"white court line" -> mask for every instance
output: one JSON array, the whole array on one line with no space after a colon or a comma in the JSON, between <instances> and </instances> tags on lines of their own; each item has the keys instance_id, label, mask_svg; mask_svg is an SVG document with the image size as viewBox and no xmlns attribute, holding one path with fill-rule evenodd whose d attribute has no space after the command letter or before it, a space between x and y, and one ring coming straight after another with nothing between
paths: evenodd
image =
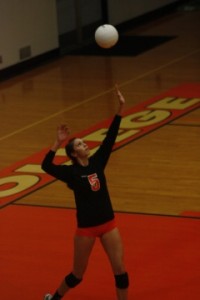
<instances>
[{"instance_id":1,"label":"white court line","mask_svg":"<svg viewBox=\"0 0 200 300\"><path fill-rule=\"evenodd\" d=\"M104 95L114 90L114 88L113 88L84 100L65 109L57 112L48 116L49 117L44 118L39 121L30 124L0 138L0 141L4 140L11 137L24 131L47 121L63 113L74 109L84 104ZM200 50L200 49L198 49L193 51L188 54L175 59L168 63L147 72L134 78L124 82L124 83L119 84L119 88L127 85L133 82L141 79L152 74L153 73L163 69L174 64L199 52Z\"/></svg>"}]
</instances>

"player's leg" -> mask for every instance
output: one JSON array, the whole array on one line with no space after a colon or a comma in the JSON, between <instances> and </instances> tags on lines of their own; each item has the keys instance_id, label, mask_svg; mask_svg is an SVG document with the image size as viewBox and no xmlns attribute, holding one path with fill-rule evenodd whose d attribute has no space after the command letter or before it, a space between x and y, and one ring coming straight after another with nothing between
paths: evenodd
<instances>
[{"instance_id":1,"label":"player's leg","mask_svg":"<svg viewBox=\"0 0 200 300\"><path fill-rule=\"evenodd\" d=\"M46 296L45 300L59 300L67 293L69 289L76 287L82 280L85 271L87 267L88 261L89 258L93 247L95 242L95 238L91 237L81 236L75 236L74 239L74 254L73 267L72 272L71 272L66 276L53 296L47 295Z\"/></svg>"},{"instance_id":2,"label":"player's leg","mask_svg":"<svg viewBox=\"0 0 200 300\"><path fill-rule=\"evenodd\" d=\"M86 270L88 263L89 258L95 242L95 237L84 236L80 236L76 235L74 239L74 254L73 267L73 271L74 275L78 277L78 278L82 278Z\"/></svg>"},{"instance_id":3,"label":"player's leg","mask_svg":"<svg viewBox=\"0 0 200 300\"><path fill-rule=\"evenodd\" d=\"M87 268L88 260L95 242L95 238L91 237L83 236L75 236L74 239L74 251L73 268L72 272L65 277L64 281L63 281L58 289L58 293L63 296L69 289L74 287L81 282L82 279L86 269Z\"/></svg>"},{"instance_id":4,"label":"player's leg","mask_svg":"<svg viewBox=\"0 0 200 300\"><path fill-rule=\"evenodd\" d=\"M103 246L105 251L107 254L111 264L113 272L115 277L116 289L118 300L127 300L128 298L128 290L129 282L128 275L126 271L123 259L124 252L121 237L118 229L116 228L104 234L101 238L101 242Z\"/></svg>"}]
</instances>

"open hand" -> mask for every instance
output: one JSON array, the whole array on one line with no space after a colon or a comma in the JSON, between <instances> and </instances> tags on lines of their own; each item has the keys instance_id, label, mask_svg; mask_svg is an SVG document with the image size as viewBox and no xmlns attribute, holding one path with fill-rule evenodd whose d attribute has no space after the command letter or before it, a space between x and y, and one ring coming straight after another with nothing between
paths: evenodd
<instances>
[{"instance_id":1,"label":"open hand","mask_svg":"<svg viewBox=\"0 0 200 300\"><path fill-rule=\"evenodd\" d=\"M65 141L66 141L70 133L69 127L66 125L64 124L62 124L58 126L57 129L57 141L60 143L64 142Z\"/></svg>"},{"instance_id":2,"label":"open hand","mask_svg":"<svg viewBox=\"0 0 200 300\"><path fill-rule=\"evenodd\" d=\"M115 84L115 90L119 100L119 102L121 105L125 104L125 99L121 92L120 91L117 84Z\"/></svg>"}]
</instances>

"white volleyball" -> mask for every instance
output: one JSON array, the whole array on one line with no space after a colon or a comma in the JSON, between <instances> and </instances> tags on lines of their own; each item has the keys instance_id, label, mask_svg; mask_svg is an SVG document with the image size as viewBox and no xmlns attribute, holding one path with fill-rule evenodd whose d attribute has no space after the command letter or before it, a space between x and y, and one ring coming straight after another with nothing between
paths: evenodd
<instances>
[{"instance_id":1,"label":"white volleyball","mask_svg":"<svg viewBox=\"0 0 200 300\"><path fill-rule=\"evenodd\" d=\"M95 40L98 45L103 48L110 48L112 47L118 42L119 36L117 29L112 25L108 24L105 24L98 27L95 32Z\"/></svg>"}]
</instances>

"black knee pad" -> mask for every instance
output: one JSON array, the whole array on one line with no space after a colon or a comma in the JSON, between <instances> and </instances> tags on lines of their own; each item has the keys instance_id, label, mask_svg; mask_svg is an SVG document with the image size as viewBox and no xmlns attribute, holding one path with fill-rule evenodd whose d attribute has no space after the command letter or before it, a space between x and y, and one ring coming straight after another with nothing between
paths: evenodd
<instances>
[{"instance_id":1,"label":"black knee pad","mask_svg":"<svg viewBox=\"0 0 200 300\"><path fill-rule=\"evenodd\" d=\"M128 272L127 274L127 272L122 274L116 275L115 274L115 279L116 287L120 289L124 289L128 288L129 284Z\"/></svg>"},{"instance_id":2,"label":"black knee pad","mask_svg":"<svg viewBox=\"0 0 200 300\"><path fill-rule=\"evenodd\" d=\"M65 278L65 281L68 287L73 288L77 286L82 280L83 279L79 279L72 273L68 274Z\"/></svg>"}]
</instances>

